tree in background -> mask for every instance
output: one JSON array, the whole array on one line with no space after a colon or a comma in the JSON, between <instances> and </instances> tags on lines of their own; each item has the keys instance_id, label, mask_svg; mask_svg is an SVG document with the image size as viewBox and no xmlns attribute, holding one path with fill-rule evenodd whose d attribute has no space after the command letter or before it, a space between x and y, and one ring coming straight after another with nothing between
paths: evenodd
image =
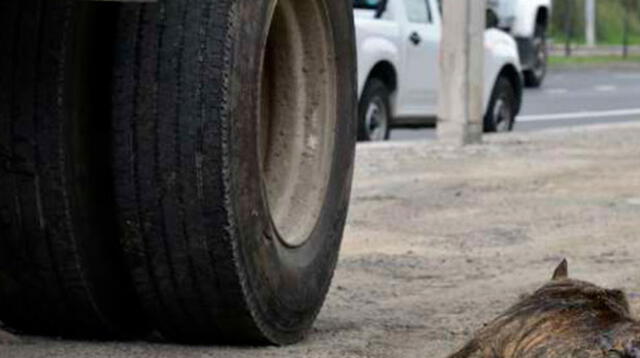
<instances>
[{"instance_id":1,"label":"tree in background","mask_svg":"<svg viewBox=\"0 0 640 358\"><path fill-rule=\"evenodd\" d=\"M628 19L628 44L640 44L640 0L596 0L596 39L599 44L623 44L625 36L625 19ZM585 43L585 0L554 0L551 33L557 43L566 42L568 33L572 43Z\"/></svg>"}]
</instances>

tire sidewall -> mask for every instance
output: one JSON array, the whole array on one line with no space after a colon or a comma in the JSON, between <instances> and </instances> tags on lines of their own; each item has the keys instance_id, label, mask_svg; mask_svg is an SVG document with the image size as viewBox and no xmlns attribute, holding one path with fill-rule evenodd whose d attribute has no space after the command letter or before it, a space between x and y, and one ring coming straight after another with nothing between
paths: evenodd
<instances>
[{"instance_id":1,"label":"tire sidewall","mask_svg":"<svg viewBox=\"0 0 640 358\"><path fill-rule=\"evenodd\" d=\"M290 248L273 236L274 230L262 179L258 144L259 92L261 60L266 43L271 15L275 6L275 0L259 2L241 0L236 2L230 42L232 44L228 85L228 117L224 126L226 167L225 178L231 227L228 228L244 293L254 317L264 334L279 342L296 341L309 328L323 302L336 263L349 201L355 146L355 86L355 52L353 48L353 31L351 10L346 1L324 1L331 24L335 44L336 78L336 135L329 183L319 219L309 239L300 247Z\"/></svg>"}]
</instances>

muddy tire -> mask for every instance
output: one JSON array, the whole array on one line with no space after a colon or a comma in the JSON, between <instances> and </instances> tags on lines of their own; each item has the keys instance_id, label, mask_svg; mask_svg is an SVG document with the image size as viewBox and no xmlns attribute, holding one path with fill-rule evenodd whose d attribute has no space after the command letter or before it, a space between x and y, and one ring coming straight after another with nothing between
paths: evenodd
<instances>
[{"instance_id":1,"label":"muddy tire","mask_svg":"<svg viewBox=\"0 0 640 358\"><path fill-rule=\"evenodd\" d=\"M355 100L355 60L351 2L326 0L295 1L197 0L166 0L154 5L126 5L120 13L115 83L115 183L123 236L122 244L141 303L152 322L168 339L184 342L208 343L285 344L300 340L312 324L324 301L337 259L348 206L356 137Z\"/></svg>"},{"instance_id":2,"label":"muddy tire","mask_svg":"<svg viewBox=\"0 0 640 358\"><path fill-rule=\"evenodd\" d=\"M95 29L107 30L112 7L102 7L99 17L91 7L66 0L21 0L0 2L0 152L0 321L15 330L27 333L82 338L112 338L127 337L140 331L141 319L134 292L124 265L117 238L110 163L109 109L109 71L102 71L109 59L110 31L102 33ZM95 34L91 42L80 34L89 32Z\"/></svg>"},{"instance_id":3,"label":"muddy tire","mask_svg":"<svg viewBox=\"0 0 640 358\"><path fill-rule=\"evenodd\" d=\"M492 93L487 111L484 118L484 132L507 132L513 129L515 121L517 102L515 90L511 81L506 76L500 76L497 81Z\"/></svg>"},{"instance_id":4,"label":"muddy tire","mask_svg":"<svg viewBox=\"0 0 640 358\"><path fill-rule=\"evenodd\" d=\"M389 140L391 119L390 94L388 89L384 82L376 78L372 78L367 81L360 100L358 110L358 141L382 141Z\"/></svg>"}]
</instances>

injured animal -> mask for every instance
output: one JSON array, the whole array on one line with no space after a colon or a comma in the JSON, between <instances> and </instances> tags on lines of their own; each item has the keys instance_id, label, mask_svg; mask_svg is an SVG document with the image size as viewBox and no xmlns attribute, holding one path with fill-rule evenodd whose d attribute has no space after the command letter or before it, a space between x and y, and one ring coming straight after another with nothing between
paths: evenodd
<instances>
[{"instance_id":1,"label":"injured animal","mask_svg":"<svg viewBox=\"0 0 640 358\"><path fill-rule=\"evenodd\" d=\"M632 317L627 299L622 291L602 288L590 283L569 278L566 259L555 270L551 281L513 306L479 331L472 340L449 358L570 358L594 358L598 357L615 358L640 358L640 322Z\"/></svg>"}]
</instances>

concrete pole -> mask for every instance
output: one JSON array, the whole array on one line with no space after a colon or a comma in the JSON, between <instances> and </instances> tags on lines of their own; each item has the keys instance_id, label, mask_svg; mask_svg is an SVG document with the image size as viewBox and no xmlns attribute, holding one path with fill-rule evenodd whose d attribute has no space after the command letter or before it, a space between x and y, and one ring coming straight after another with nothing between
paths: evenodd
<instances>
[{"instance_id":1,"label":"concrete pole","mask_svg":"<svg viewBox=\"0 0 640 358\"><path fill-rule=\"evenodd\" d=\"M596 46L596 0L586 0L585 9L585 34L587 46L592 47Z\"/></svg>"},{"instance_id":2,"label":"concrete pole","mask_svg":"<svg viewBox=\"0 0 640 358\"><path fill-rule=\"evenodd\" d=\"M441 43L439 96L438 111L438 125L437 129L439 140L445 143L459 146L482 142L483 120L484 36L486 9L486 1L472 0L448 0L443 2L443 34Z\"/></svg>"}]
</instances>

